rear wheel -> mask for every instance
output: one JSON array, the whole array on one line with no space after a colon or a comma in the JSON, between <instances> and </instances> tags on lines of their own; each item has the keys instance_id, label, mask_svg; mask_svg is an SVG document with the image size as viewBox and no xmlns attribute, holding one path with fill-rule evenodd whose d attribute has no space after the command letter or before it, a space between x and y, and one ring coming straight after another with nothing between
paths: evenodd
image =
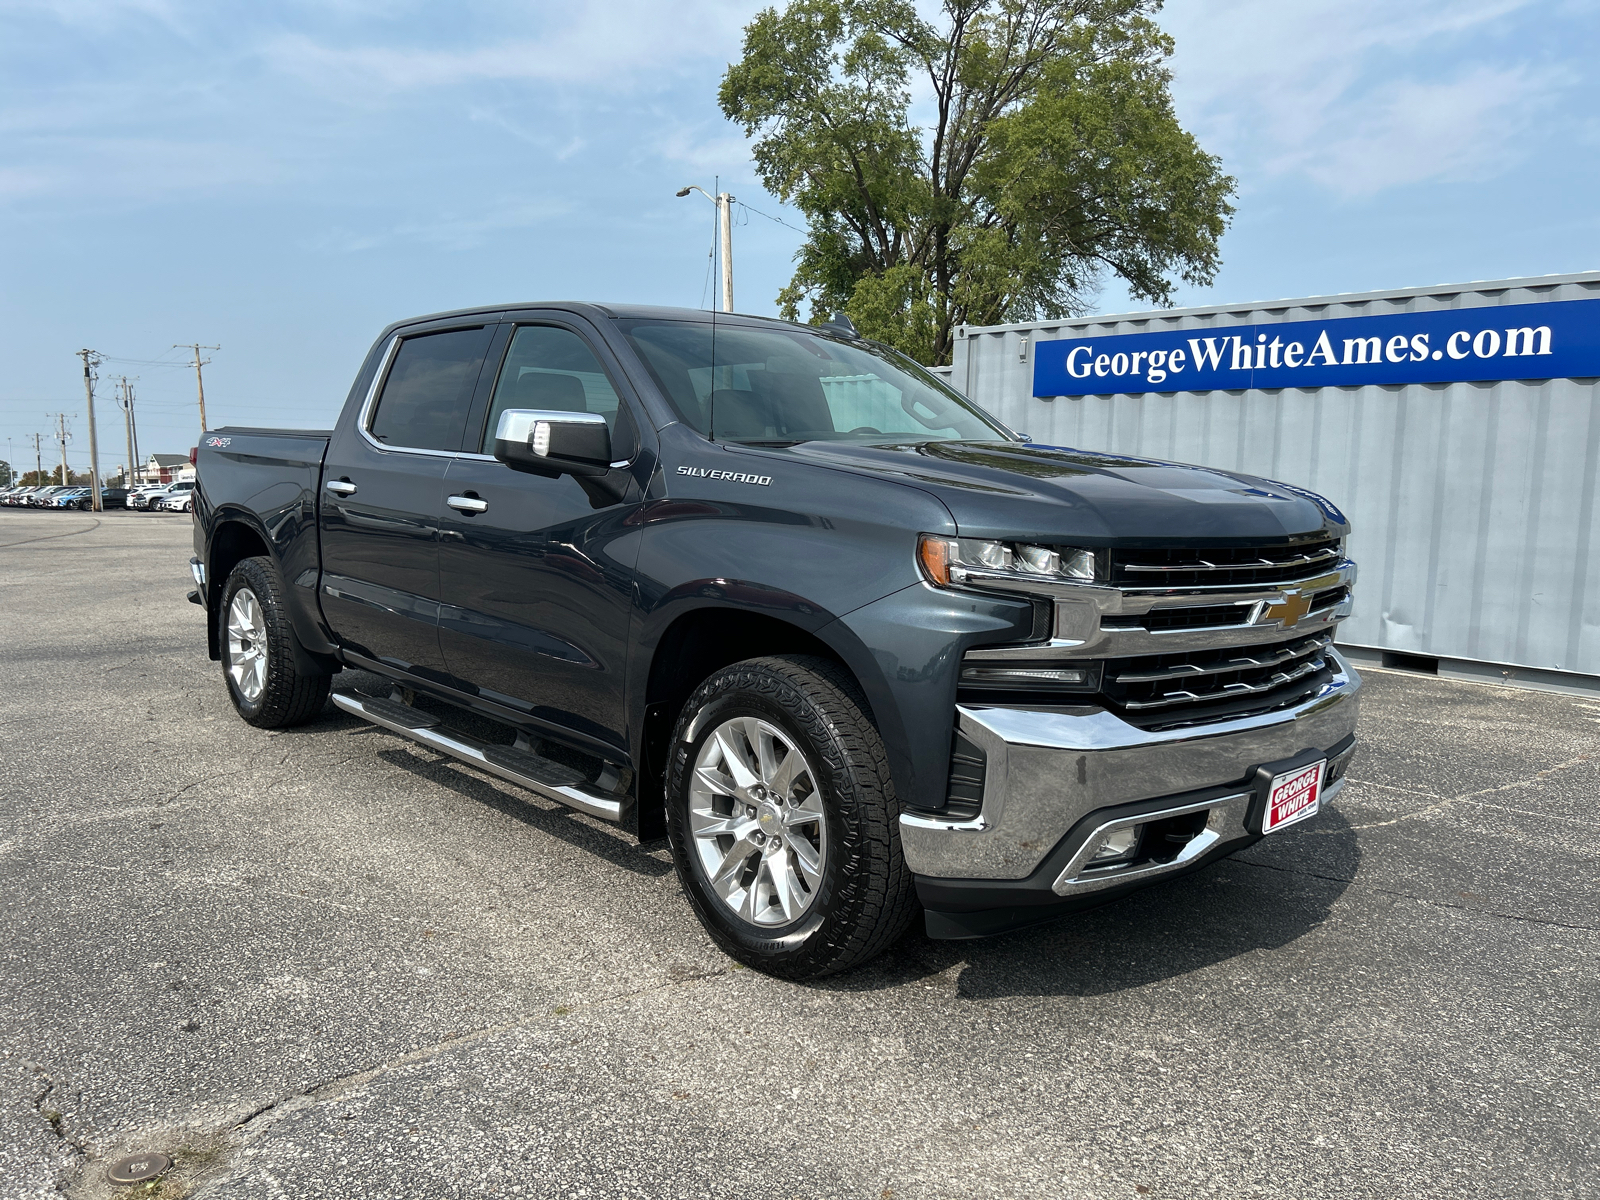
<instances>
[{"instance_id":1,"label":"rear wheel","mask_svg":"<svg viewBox=\"0 0 1600 1200\"><path fill-rule=\"evenodd\" d=\"M274 564L265 557L243 559L230 574L224 588L221 609L216 619L222 621L220 644L222 665L230 696L239 715L250 724L264 728L279 728L305 723L320 713L331 689L331 674L302 674L296 669L293 648L294 634L282 601L282 584Z\"/></svg>"},{"instance_id":2,"label":"rear wheel","mask_svg":"<svg viewBox=\"0 0 1600 1200\"><path fill-rule=\"evenodd\" d=\"M759 969L788 978L816 978L847 969L880 954L905 931L918 910L911 879L900 851L897 808L883 746L854 681L831 660L806 656L783 656L745 661L721 670L703 683L686 704L674 737L668 784L668 831L679 874L698 917L726 953Z\"/></svg>"}]
</instances>

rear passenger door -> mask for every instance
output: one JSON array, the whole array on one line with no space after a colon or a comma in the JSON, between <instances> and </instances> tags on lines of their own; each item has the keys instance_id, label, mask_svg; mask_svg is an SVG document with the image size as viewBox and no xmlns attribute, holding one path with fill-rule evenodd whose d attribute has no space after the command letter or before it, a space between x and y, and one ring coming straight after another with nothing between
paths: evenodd
<instances>
[{"instance_id":1,"label":"rear passenger door","mask_svg":"<svg viewBox=\"0 0 1600 1200\"><path fill-rule=\"evenodd\" d=\"M327 620L345 649L394 670L443 681L446 673L438 638L439 584L438 538L446 469L460 449L479 376L496 324L481 322L467 327L433 327L394 338L355 421L341 424L328 448L319 514L322 561L321 603Z\"/></svg>"},{"instance_id":2,"label":"rear passenger door","mask_svg":"<svg viewBox=\"0 0 1600 1200\"><path fill-rule=\"evenodd\" d=\"M490 455L500 413L509 408L595 412L605 416L612 432L613 461L631 460L639 451L638 424L616 363L581 323L552 321L514 325L473 447L449 465L441 531L441 642L449 671L471 684L480 697L548 726L597 753L628 753L624 704L625 667L638 529L629 516L638 512L640 497L636 486L624 500L597 508L573 477L547 478L513 470Z\"/></svg>"}]
</instances>

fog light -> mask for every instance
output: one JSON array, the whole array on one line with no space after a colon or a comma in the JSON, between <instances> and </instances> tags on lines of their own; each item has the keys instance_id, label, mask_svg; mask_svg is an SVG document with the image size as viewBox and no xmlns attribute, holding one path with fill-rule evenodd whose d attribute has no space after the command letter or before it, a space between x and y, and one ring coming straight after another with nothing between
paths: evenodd
<instances>
[{"instance_id":1,"label":"fog light","mask_svg":"<svg viewBox=\"0 0 1600 1200\"><path fill-rule=\"evenodd\" d=\"M1104 865L1108 863L1133 859L1137 853L1142 829L1141 825L1116 829L1105 834L1090 860L1091 865Z\"/></svg>"}]
</instances>

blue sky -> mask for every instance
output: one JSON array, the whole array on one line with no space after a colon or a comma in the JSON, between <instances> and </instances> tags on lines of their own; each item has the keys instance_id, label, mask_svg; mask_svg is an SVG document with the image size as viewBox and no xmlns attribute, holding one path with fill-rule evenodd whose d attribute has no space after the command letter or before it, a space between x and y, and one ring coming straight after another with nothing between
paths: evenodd
<instances>
[{"instance_id":1,"label":"blue sky","mask_svg":"<svg viewBox=\"0 0 1600 1200\"><path fill-rule=\"evenodd\" d=\"M722 183L758 211L800 223L755 184L745 140L716 110L716 86L758 4L713 0L422 4L365 0L246 4L174 0L0 0L0 446L30 470L32 435L56 409L73 419L69 461L81 470L88 442L77 350L85 345L114 357L101 368L101 468L125 457L120 415L109 403L112 375L136 376L142 451L184 452L197 438L192 372L173 367L175 341L221 343L206 374L209 423L329 424L375 332L395 317L501 300L571 297L695 305L705 303L713 208L700 197L673 198L680 185ZM1214 286L1180 289L1179 303L1234 302L1600 268L1600 116L1593 60L1600 47L1600 5L1582 0L1170 0L1161 19L1177 40L1175 94L1182 119L1239 180L1238 211ZM735 232L736 308L771 314L800 235L748 211ZM1098 311L1125 311L1126 293L1108 281Z\"/></svg>"}]
</instances>

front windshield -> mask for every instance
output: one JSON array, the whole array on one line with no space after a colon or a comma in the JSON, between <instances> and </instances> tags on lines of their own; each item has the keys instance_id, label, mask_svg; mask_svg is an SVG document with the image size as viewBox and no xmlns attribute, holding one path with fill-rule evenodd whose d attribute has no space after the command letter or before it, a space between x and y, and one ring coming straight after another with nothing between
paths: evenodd
<instances>
[{"instance_id":1,"label":"front windshield","mask_svg":"<svg viewBox=\"0 0 1600 1200\"><path fill-rule=\"evenodd\" d=\"M803 441L1010 440L1007 433L912 362L874 345L799 330L720 324L714 330L710 321L671 321L642 319L617 322L685 423L708 436L727 441L791 444Z\"/></svg>"}]
</instances>

